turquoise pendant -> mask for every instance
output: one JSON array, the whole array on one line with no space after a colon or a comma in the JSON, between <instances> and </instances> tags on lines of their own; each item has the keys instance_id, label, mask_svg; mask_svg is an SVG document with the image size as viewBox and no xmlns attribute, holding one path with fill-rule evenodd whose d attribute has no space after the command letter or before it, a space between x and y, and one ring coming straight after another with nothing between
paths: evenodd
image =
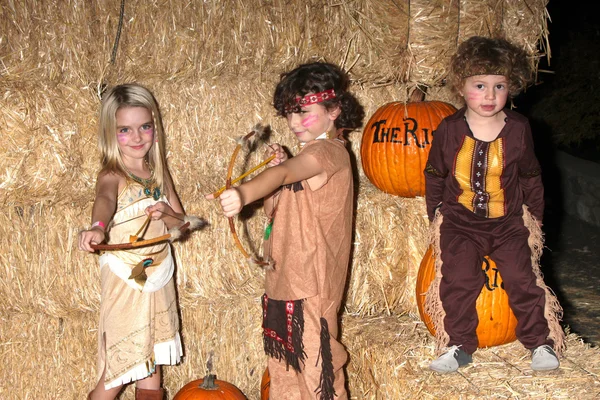
<instances>
[{"instance_id":1,"label":"turquoise pendant","mask_svg":"<svg viewBox=\"0 0 600 400\"><path fill-rule=\"evenodd\" d=\"M155 261L151 258L147 258L149 259L144 259L142 262L143 267L146 268L153 264L153 261Z\"/></svg>"},{"instance_id":2,"label":"turquoise pendant","mask_svg":"<svg viewBox=\"0 0 600 400\"><path fill-rule=\"evenodd\" d=\"M143 191L146 196L148 197L152 194L150 188L146 187L145 187Z\"/></svg>"},{"instance_id":3,"label":"turquoise pendant","mask_svg":"<svg viewBox=\"0 0 600 400\"><path fill-rule=\"evenodd\" d=\"M159 188L157 187L155 188L154 189L152 194L154 199L155 200L159 200L160 196L161 196L161 192Z\"/></svg>"}]
</instances>

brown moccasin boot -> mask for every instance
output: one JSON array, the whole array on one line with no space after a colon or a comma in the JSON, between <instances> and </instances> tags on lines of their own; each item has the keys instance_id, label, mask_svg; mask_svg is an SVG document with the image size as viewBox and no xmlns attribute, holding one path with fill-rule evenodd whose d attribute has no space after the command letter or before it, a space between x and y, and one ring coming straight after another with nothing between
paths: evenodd
<instances>
[{"instance_id":1,"label":"brown moccasin boot","mask_svg":"<svg viewBox=\"0 0 600 400\"><path fill-rule=\"evenodd\" d=\"M152 390L136 388L135 391L135 399L138 400L163 400L164 396L164 389Z\"/></svg>"}]
</instances>

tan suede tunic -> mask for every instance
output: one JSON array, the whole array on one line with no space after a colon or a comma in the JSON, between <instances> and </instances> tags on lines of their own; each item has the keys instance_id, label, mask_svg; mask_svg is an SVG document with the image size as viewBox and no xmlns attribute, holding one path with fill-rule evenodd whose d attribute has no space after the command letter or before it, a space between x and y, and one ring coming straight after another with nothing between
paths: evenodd
<instances>
[{"instance_id":1,"label":"tan suede tunic","mask_svg":"<svg viewBox=\"0 0 600 400\"><path fill-rule=\"evenodd\" d=\"M331 300L339 306L344 290L351 246L353 194L353 179L349 154L343 141L338 139L325 139L308 142L300 152L314 156L326 171L326 181L320 188L311 188L307 181L302 181L300 191L298 184L283 188L279 198L271 236L272 246L272 255L276 263L275 270L266 272L266 293L270 298L280 300L295 300L318 296Z\"/></svg>"}]
</instances>

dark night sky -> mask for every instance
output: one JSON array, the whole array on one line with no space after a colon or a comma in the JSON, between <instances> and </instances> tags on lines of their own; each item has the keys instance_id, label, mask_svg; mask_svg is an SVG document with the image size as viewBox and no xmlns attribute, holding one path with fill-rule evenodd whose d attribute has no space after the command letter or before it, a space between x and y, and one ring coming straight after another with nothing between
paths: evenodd
<instances>
[{"instance_id":1,"label":"dark night sky","mask_svg":"<svg viewBox=\"0 0 600 400\"><path fill-rule=\"evenodd\" d=\"M597 21L597 16L591 11L589 3L581 1L550 0L547 8L551 19L548 23L551 54L549 62L547 58L541 59L539 70L551 70L553 74L541 72L538 76L539 85L529 88L516 99L517 110L530 118L536 142L542 142L540 146L559 148L581 158L600 162L600 26Z\"/></svg>"}]
</instances>

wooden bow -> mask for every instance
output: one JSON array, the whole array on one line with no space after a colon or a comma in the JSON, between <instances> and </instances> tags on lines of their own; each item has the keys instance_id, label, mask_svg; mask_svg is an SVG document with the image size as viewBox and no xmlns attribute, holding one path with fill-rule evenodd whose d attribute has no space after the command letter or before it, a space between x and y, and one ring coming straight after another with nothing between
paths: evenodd
<instances>
[{"instance_id":1,"label":"wooden bow","mask_svg":"<svg viewBox=\"0 0 600 400\"><path fill-rule=\"evenodd\" d=\"M186 222L180 226L173 231L163 235L153 238L149 239L130 242L126 243L112 244L92 244L89 246L95 250L106 251L123 250L127 250L137 248L141 248L153 245L177 238L181 236L190 226L190 222Z\"/></svg>"},{"instance_id":2,"label":"wooden bow","mask_svg":"<svg viewBox=\"0 0 600 400\"><path fill-rule=\"evenodd\" d=\"M264 131L264 129L261 125L257 125L248 133L239 139L230 159L226 177L225 189L230 189L232 184L232 173L238 155L242 147L251 137L260 132ZM233 217L228 217L229 227L236 246L247 260L252 264L264 266L270 266L272 263L251 256L244 248L237 234Z\"/></svg>"}]
</instances>

